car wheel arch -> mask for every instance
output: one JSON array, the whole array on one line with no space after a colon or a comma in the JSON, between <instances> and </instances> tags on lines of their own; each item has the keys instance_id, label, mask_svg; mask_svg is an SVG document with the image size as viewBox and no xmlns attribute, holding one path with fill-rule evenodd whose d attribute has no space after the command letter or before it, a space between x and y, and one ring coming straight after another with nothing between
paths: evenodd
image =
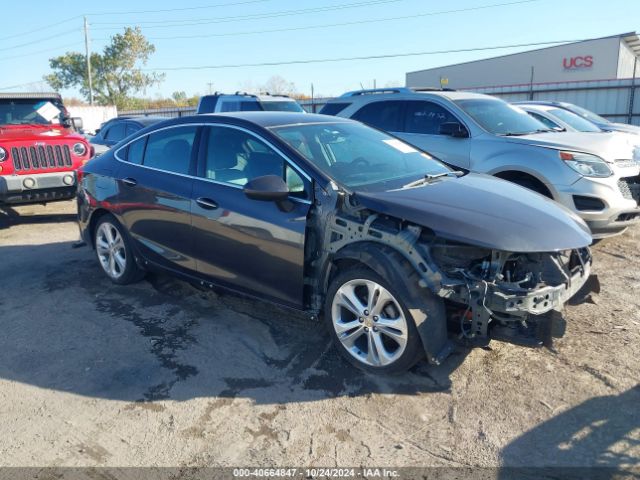
<instances>
[{"instance_id":1,"label":"car wheel arch","mask_svg":"<svg viewBox=\"0 0 640 480\"><path fill-rule=\"evenodd\" d=\"M345 246L333 255L327 266L323 277L322 292L323 298L327 293L330 283L338 274L348 268L364 266L406 293L407 298L410 304L407 308L414 318L427 357L431 363L438 364L443 357L447 355L450 344L448 340L446 314L444 303L431 289L419 285L420 275L408 259L400 250L389 246L368 241L358 241Z\"/></svg>"},{"instance_id":2,"label":"car wheel arch","mask_svg":"<svg viewBox=\"0 0 640 480\"><path fill-rule=\"evenodd\" d=\"M102 208L98 208L92 212L88 224L88 231L90 236L91 242L91 247L95 249L95 233L97 225L100 219L106 215L113 215L109 210Z\"/></svg>"},{"instance_id":3,"label":"car wheel arch","mask_svg":"<svg viewBox=\"0 0 640 480\"><path fill-rule=\"evenodd\" d=\"M524 187L532 190L551 199L554 199L553 194L545 182L534 174L520 170L504 170L497 172L493 172L492 175L498 178L515 183Z\"/></svg>"}]
</instances>

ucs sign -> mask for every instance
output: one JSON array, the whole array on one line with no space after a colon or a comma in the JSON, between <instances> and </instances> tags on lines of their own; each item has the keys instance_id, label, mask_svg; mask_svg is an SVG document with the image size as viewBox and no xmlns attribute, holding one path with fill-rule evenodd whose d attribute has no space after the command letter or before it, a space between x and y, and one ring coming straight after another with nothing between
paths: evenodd
<instances>
[{"instance_id":1,"label":"ucs sign","mask_svg":"<svg viewBox=\"0 0 640 480\"><path fill-rule=\"evenodd\" d=\"M585 68L589 68L593 66L593 56L589 55L587 56L579 56L568 58L565 57L563 60L563 67L568 70Z\"/></svg>"}]
</instances>

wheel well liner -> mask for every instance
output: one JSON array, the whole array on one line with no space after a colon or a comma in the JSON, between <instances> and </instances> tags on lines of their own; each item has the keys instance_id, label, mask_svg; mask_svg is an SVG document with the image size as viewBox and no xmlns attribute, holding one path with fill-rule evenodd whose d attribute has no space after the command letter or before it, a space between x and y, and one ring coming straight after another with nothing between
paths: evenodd
<instances>
[{"instance_id":1,"label":"wheel well liner","mask_svg":"<svg viewBox=\"0 0 640 480\"><path fill-rule=\"evenodd\" d=\"M514 170L509 170L500 172L494 174L495 177L515 183L519 184L518 180L524 180L533 184L531 189L541 194L553 199L553 195L543 181L531 174L526 172Z\"/></svg>"}]
</instances>

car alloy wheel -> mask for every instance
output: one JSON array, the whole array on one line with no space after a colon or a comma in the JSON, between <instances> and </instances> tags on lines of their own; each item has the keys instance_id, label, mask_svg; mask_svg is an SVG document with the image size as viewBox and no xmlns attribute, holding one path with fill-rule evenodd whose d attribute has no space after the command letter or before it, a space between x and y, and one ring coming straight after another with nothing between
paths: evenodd
<instances>
[{"instance_id":1,"label":"car alloy wheel","mask_svg":"<svg viewBox=\"0 0 640 480\"><path fill-rule=\"evenodd\" d=\"M127 252L124 240L117 227L109 222L104 222L97 228L95 242L97 255L103 269L108 276L116 280L123 276L125 272L127 261Z\"/></svg>"},{"instance_id":2,"label":"car alloy wheel","mask_svg":"<svg viewBox=\"0 0 640 480\"><path fill-rule=\"evenodd\" d=\"M399 302L389 291L375 281L364 279L353 279L340 286L334 296L331 309L332 323L338 339L347 352L357 360L368 366L377 367L383 367L392 364L402 356L406 348L408 339L408 324Z\"/></svg>"}]
</instances>

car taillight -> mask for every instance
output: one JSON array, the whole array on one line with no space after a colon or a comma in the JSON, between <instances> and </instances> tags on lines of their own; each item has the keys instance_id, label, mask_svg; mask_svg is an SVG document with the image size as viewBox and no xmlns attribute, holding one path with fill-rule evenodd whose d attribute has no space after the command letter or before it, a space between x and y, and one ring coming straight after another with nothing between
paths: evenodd
<instances>
[{"instance_id":1,"label":"car taillight","mask_svg":"<svg viewBox=\"0 0 640 480\"><path fill-rule=\"evenodd\" d=\"M84 173L82 167L81 167L75 170L76 177L76 183L78 186L81 182L84 175Z\"/></svg>"}]
</instances>

